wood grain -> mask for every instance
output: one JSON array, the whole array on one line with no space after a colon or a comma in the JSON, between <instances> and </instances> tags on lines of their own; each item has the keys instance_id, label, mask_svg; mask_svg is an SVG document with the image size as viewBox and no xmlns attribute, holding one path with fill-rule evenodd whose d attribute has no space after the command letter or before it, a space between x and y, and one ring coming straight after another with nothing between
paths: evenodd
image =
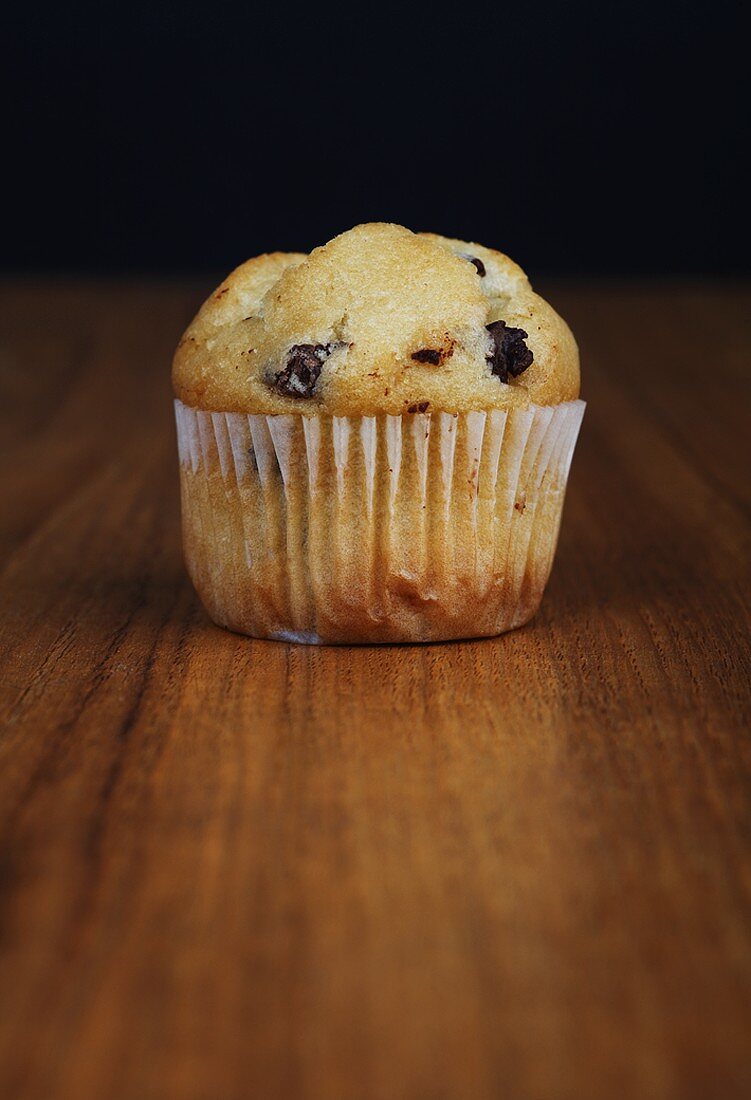
<instances>
[{"instance_id":1,"label":"wood grain","mask_svg":"<svg viewBox=\"0 0 751 1100\"><path fill-rule=\"evenodd\" d=\"M48 283L5 283L0 310L1 519L0 634L0 1095L17 1100L415 1100L740 1098L751 1091L751 749L749 389L751 293L747 287L697 284L549 287L580 339L589 407L574 464L558 557L542 610L530 627L496 640L420 647L300 648L239 638L211 626L192 593L180 562L176 468L167 367L172 347L205 288L182 285Z\"/></svg>"}]
</instances>

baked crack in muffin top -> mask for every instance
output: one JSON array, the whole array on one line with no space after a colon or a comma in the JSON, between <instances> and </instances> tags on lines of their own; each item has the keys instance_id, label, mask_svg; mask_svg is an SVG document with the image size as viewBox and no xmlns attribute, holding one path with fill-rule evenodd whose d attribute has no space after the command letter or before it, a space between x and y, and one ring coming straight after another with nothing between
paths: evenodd
<instances>
[{"instance_id":1,"label":"baked crack in muffin top","mask_svg":"<svg viewBox=\"0 0 751 1100\"><path fill-rule=\"evenodd\" d=\"M249 260L236 269L207 300L181 340L172 365L175 393L185 405L209 410L267 414L344 415L411 414L417 412L457 412L556 404L579 397L579 363L577 345L565 322L532 289L524 272L505 255L480 245L410 231L396 224L372 223L357 226L309 254L276 253Z\"/></svg>"}]
</instances>

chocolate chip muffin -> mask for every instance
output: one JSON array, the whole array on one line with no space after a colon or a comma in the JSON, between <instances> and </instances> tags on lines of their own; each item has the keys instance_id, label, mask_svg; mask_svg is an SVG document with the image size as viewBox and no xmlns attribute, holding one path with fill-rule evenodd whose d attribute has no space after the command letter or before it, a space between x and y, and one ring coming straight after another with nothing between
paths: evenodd
<instances>
[{"instance_id":1,"label":"chocolate chip muffin","mask_svg":"<svg viewBox=\"0 0 751 1100\"><path fill-rule=\"evenodd\" d=\"M497 634L528 621L539 605L553 558L570 461L582 416L577 346L565 322L532 290L524 272L505 255L484 247L383 223L357 226L307 255L278 253L255 258L237 268L209 298L179 343L173 366L181 473L184 543L188 569L210 615L221 625L255 636L309 642L426 641Z\"/></svg>"}]
</instances>

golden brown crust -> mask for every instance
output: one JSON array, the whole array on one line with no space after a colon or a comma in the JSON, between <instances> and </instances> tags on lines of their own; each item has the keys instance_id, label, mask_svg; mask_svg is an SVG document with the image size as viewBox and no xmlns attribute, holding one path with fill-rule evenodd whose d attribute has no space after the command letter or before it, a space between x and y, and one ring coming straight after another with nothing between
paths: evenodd
<instances>
[{"instance_id":1,"label":"golden brown crust","mask_svg":"<svg viewBox=\"0 0 751 1100\"><path fill-rule=\"evenodd\" d=\"M237 268L209 298L180 341L173 364L173 385L180 400L194 408L265 414L344 415L402 414L415 409L450 412L556 404L579 396L578 350L570 330L550 306L533 291L523 271L505 255L479 245L411 231L397 225L374 223L355 227L308 255L275 253L255 258ZM524 330L534 361L522 374L503 383L491 370L492 341L486 326L497 319ZM290 360L290 349L302 345L321 349L321 370L310 396L291 396L273 382Z\"/></svg>"}]
</instances>

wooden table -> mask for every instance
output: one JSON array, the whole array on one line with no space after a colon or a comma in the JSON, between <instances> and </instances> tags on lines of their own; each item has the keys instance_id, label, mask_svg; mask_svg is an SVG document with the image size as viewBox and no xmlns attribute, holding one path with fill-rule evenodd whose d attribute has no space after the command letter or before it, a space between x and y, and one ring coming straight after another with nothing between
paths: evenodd
<instances>
[{"instance_id":1,"label":"wooden table","mask_svg":"<svg viewBox=\"0 0 751 1100\"><path fill-rule=\"evenodd\" d=\"M8 282L2 290L0 756L1 855L0 1094L4 1100L559 1100L736 1098L751 1095L751 704L749 644L751 290L688 284L546 287L580 338L589 406L573 469L558 558L542 610L531 626L496 640L422 647L306 648L248 640L212 627L193 594L180 561L177 485L168 373L171 350L206 286Z\"/></svg>"}]
</instances>

